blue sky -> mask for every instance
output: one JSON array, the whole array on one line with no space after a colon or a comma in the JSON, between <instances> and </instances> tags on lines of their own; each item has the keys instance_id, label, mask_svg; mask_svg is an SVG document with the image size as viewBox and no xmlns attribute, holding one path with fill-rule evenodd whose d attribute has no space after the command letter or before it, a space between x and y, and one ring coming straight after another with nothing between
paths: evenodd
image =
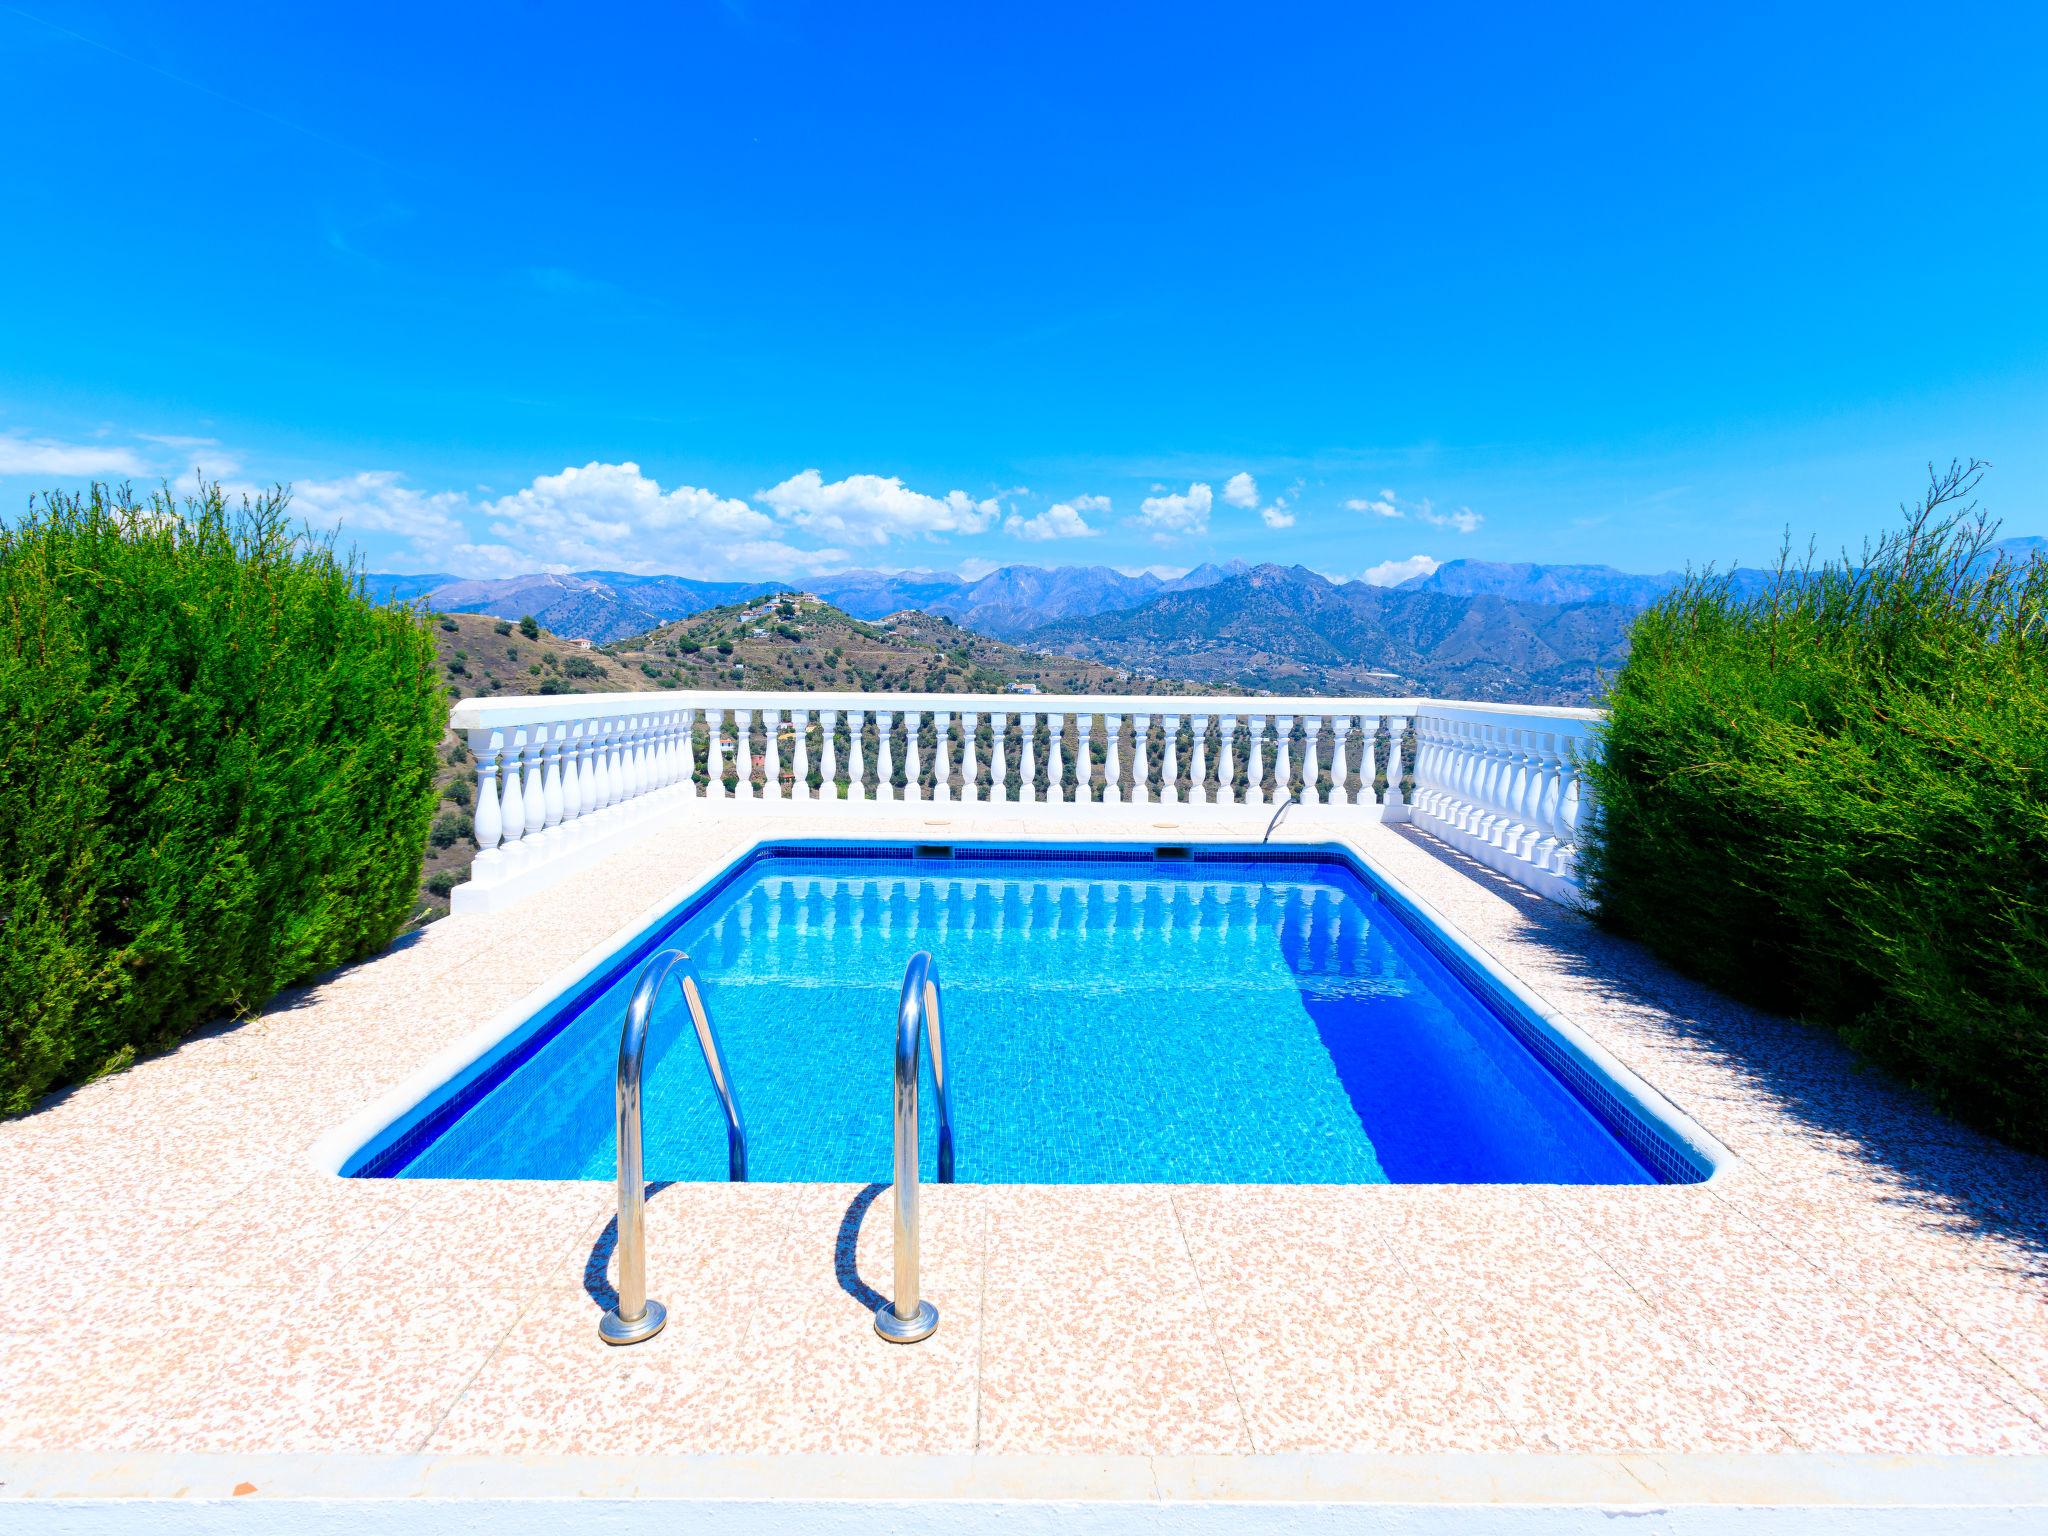
<instances>
[{"instance_id":1,"label":"blue sky","mask_svg":"<svg viewBox=\"0 0 2048 1536\"><path fill-rule=\"evenodd\" d=\"M0 507L91 477L291 481L309 518L340 521L377 567L498 575L550 566L783 576L839 565L981 569L1013 561L1180 568L1207 558L1278 559L1381 580L1456 556L1663 567L1769 558L1783 530L1851 546L1889 524L1935 458L1990 459L1984 499L2012 533L2048 533L2048 9L2020 5L1735 7L662 5L155 6L1 0Z\"/></svg>"}]
</instances>

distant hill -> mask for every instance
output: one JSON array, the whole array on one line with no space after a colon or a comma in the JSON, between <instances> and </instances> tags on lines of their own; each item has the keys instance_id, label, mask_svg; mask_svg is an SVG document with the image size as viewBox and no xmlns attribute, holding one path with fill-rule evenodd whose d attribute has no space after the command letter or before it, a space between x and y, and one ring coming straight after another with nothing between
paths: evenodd
<instances>
[{"instance_id":1,"label":"distant hill","mask_svg":"<svg viewBox=\"0 0 2048 1536\"><path fill-rule=\"evenodd\" d=\"M711 582L672 576L645 576L615 572L593 571L569 574L543 573L500 579L431 578L370 574L363 581L372 596L420 597L436 612L477 613L514 621L529 614L555 635L597 641L621 638L718 604L774 591L778 583Z\"/></svg>"},{"instance_id":2,"label":"distant hill","mask_svg":"<svg viewBox=\"0 0 2048 1536\"><path fill-rule=\"evenodd\" d=\"M1265 565L1194 591L1165 594L1133 609L1047 625L1030 634L1032 645L1201 681L1284 693L1427 693L1445 697L1581 705L1597 697L1599 675L1619 666L1634 609L1612 602L1541 603L1519 601L1487 593L1465 594L1332 582L1307 568Z\"/></svg>"},{"instance_id":3,"label":"distant hill","mask_svg":"<svg viewBox=\"0 0 2048 1536\"><path fill-rule=\"evenodd\" d=\"M1626 573L1605 565L1550 565L1527 563L1503 563L1458 559L1439 565L1434 571L1401 584L1400 590L1436 592L1454 596L1490 595L1517 601L1556 604L1603 602L1638 608L1647 606L1683 580L1677 571L1651 575Z\"/></svg>"},{"instance_id":4,"label":"distant hill","mask_svg":"<svg viewBox=\"0 0 2048 1536\"><path fill-rule=\"evenodd\" d=\"M777 597L722 606L603 647L604 658L630 669L646 686L763 691L1002 693L1023 684L1043 693L1099 694L1131 691L1135 684L1123 670L1086 659L1028 651L964 628L949 617L914 611L899 611L869 623L809 593L786 593ZM1179 681L1165 686L1173 692L1203 692L1200 686Z\"/></svg>"},{"instance_id":5,"label":"distant hill","mask_svg":"<svg viewBox=\"0 0 2048 1536\"><path fill-rule=\"evenodd\" d=\"M529 614L554 633L609 643L718 606L800 586L858 619L875 619L910 609L938 614L999 638L1013 639L1047 622L1130 607L1164 593L1201 587L1246 569L1240 561L1225 566L1205 565L1168 580L1146 572L1131 576L1107 567L1004 567L972 581L951 573L851 571L794 582L719 582L667 575L645 576L614 572L542 573L494 580L468 580L446 575L369 574L364 579L365 589L378 598L423 599L435 611L483 613L514 620Z\"/></svg>"}]
</instances>

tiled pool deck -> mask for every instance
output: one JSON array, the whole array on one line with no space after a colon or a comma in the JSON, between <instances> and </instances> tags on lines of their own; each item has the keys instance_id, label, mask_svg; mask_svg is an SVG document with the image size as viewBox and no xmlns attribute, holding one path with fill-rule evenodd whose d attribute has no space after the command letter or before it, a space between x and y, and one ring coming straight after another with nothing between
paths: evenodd
<instances>
[{"instance_id":1,"label":"tiled pool deck","mask_svg":"<svg viewBox=\"0 0 2048 1536\"><path fill-rule=\"evenodd\" d=\"M1813 1032L1727 1004L1567 912L1482 873L1421 835L1369 824L1346 835L1731 1148L1739 1163L1709 1185L1685 1187L926 1187L925 1286L944 1322L922 1346L886 1346L868 1321L888 1274L889 1193L844 1185L670 1186L649 1203L649 1288L672 1312L657 1341L617 1351L597 1340L611 1186L338 1180L313 1171L306 1151L322 1134L736 845L743 824L699 817L506 913L447 919L402 947L284 999L260 1020L215 1032L0 1126L0 1453L894 1453L1157 1457L1294 1453L1816 1453L2002 1457L2048 1453L2048 1168L1932 1114ZM876 835L1018 835L1018 827L956 811L952 826L889 822ZM746 834L819 833L820 825L747 817ZM1296 841L1325 835L1306 810L1287 824Z\"/></svg>"}]
</instances>

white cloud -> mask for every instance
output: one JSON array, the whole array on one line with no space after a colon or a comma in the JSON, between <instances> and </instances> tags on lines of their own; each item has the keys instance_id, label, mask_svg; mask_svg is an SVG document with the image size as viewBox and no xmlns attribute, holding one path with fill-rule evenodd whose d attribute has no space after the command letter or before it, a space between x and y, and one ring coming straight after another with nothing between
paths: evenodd
<instances>
[{"instance_id":1,"label":"white cloud","mask_svg":"<svg viewBox=\"0 0 2048 1536\"><path fill-rule=\"evenodd\" d=\"M959 563L956 574L966 581L976 581L1000 568L999 562L980 557L969 557Z\"/></svg>"},{"instance_id":2,"label":"white cloud","mask_svg":"<svg viewBox=\"0 0 2048 1536\"><path fill-rule=\"evenodd\" d=\"M1348 510L1394 519L1412 516L1418 521L1434 526L1452 529L1461 534L1471 534L1483 523L1484 517L1467 507L1441 512L1436 510L1432 501L1427 499L1412 503L1402 500L1390 489L1382 489L1376 498L1353 498L1343 503Z\"/></svg>"},{"instance_id":3,"label":"white cloud","mask_svg":"<svg viewBox=\"0 0 2048 1536\"><path fill-rule=\"evenodd\" d=\"M1261 510L1261 517L1266 526L1275 529L1283 529L1295 526L1296 515L1286 509L1286 502L1282 499Z\"/></svg>"},{"instance_id":4,"label":"white cloud","mask_svg":"<svg viewBox=\"0 0 2048 1536\"><path fill-rule=\"evenodd\" d=\"M758 538L773 533L773 521L744 501L686 485L666 492L633 462L610 464L596 462L536 478L530 485L485 506L497 536L562 549L594 550L611 548L639 533L689 534L708 538Z\"/></svg>"},{"instance_id":5,"label":"white cloud","mask_svg":"<svg viewBox=\"0 0 2048 1536\"><path fill-rule=\"evenodd\" d=\"M1081 497L1074 503L1056 503L1028 520L1014 513L1004 522L1005 531L1024 540L1038 542L1066 539L1096 537L1100 531L1087 523L1081 514L1079 502L1101 502L1106 508L1108 499L1097 497Z\"/></svg>"},{"instance_id":6,"label":"white cloud","mask_svg":"<svg viewBox=\"0 0 2048 1536\"><path fill-rule=\"evenodd\" d=\"M1364 571L1360 579L1370 585L1382 587L1397 586L1412 579L1429 575L1439 567L1440 562L1427 555L1417 554L1401 560L1387 560Z\"/></svg>"},{"instance_id":7,"label":"white cloud","mask_svg":"<svg viewBox=\"0 0 2048 1536\"><path fill-rule=\"evenodd\" d=\"M1185 536L1207 534L1213 501L1212 487L1202 482L1193 482L1185 494L1159 494L1143 499L1136 525L1149 531L1156 542L1166 543Z\"/></svg>"},{"instance_id":8,"label":"white cloud","mask_svg":"<svg viewBox=\"0 0 2048 1536\"><path fill-rule=\"evenodd\" d=\"M1105 495L1084 494L1071 499L1070 503L1077 512L1085 513L1098 512L1106 513L1111 510L1111 498Z\"/></svg>"},{"instance_id":9,"label":"white cloud","mask_svg":"<svg viewBox=\"0 0 2048 1536\"><path fill-rule=\"evenodd\" d=\"M666 490L634 464L593 463L538 477L519 491L481 502L464 492L422 493L393 471L367 471L332 481L299 481L293 488L296 509L316 526L341 525L345 534L384 533L406 541L406 551L379 557L379 566L398 569L449 569L471 577L593 568L766 576L840 568L847 562L843 549L796 549L777 538L775 521L746 502L687 485Z\"/></svg>"},{"instance_id":10,"label":"white cloud","mask_svg":"<svg viewBox=\"0 0 2048 1536\"><path fill-rule=\"evenodd\" d=\"M471 508L467 497L460 492L424 493L403 484L403 477L395 471L369 471L333 480L299 481L291 487L295 513L310 523L326 527L339 526L351 533L373 532L392 533L422 543L465 540L467 536L459 517Z\"/></svg>"},{"instance_id":11,"label":"white cloud","mask_svg":"<svg viewBox=\"0 0 2048 1536\"><path fill-rule=\"evenodd\" d=\"M1348 500L1343 504L1349 510L1361 513L1368 513L1387 518L1399 518L1405 515L1394 500L1391 492L1384 492L1376 499L1356 498Z\"/></svg>"},{"instance_id":12,"label":"white cloud","mask_svg":"<svg viewBox=\"0 0 2048 1536\"><path fill-rule=\"evenodd\" d=\"M808 469L756 495L778 514L804 528L863 544L882 546L899 537L982 532L996 523L1002 510L995 497L978 501L956 489L942 499L908 489L899 478L859 473L827 484L818 470Z\"/></svg>"},{"instance_id":13,"label":"white cloud","mask_svg":"<svg viewBox=\"0 0 2048 1536\"><path fill-rule=\"evenodd\" d=\"M1254 478L1249 472L1240 472L1233 475L1226 481L1222 495L1225 502L1233 506L1249 510L1256 507L1259 501L1259 492Z\"/></svg>"},{"instance_id":14,"label":"white cloud","mask_svg":"<svg viewBox=\"0 0 2048 1536\"><path fill-rule=\"evenodd\" d=\"M132 448L104 443L66 443L46 438L30 439L13 433L0 433L0 475L29 475L77 477L152 475L154 468Z\"/></svg>"},{"instance_id":15,"label":"white cloud","mask_svg":"<svg viewBox=\"0 0 2048 1536\"><path fill-rule=\"evenodd\" d=\"M1462 507L1453 512L1437 513L1431 510L1428 503L1424 503L1422 511L1418 515L1422 521L1437 526L1451 528L1461 534L1469 534L1475 531L1484 520L1482 515Z\"/></svg>"},{"instance_id":16,"label":"white cloud","mask_svg":"<svg viewBox=\"0 0 2048 1536\"><path fill-rule=\"evenodd\" d=\"M179 474L201 473L211 479L235 475L243 467L240 458L228 452L217 438L185 435L138 433L139 440L157 445L177 462Z\"/></svg>"}]
</instances>

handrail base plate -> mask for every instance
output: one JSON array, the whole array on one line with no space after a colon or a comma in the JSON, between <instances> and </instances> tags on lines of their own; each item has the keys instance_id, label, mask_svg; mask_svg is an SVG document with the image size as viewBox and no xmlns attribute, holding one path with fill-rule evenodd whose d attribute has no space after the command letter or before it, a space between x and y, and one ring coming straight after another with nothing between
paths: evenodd
<instances>
[{"instance_id":1,"label":"handrail base plate","mask_svg":"<svg viewBox=\"0 0 2048 1536\"><path fill-rule=\"evenodd\" d=\"M608 1310L600 1322L600 1335L604 1342L614 1345L625 1345L640 1342L653 1337L661 1331L666 1321L666 1311L662 1304L650 1298L645 1304L645 1310L641 1318L630 1323L621 1319L616 1308Z\"/></svg>"},{"instance_id":2,"label":"handrail base plate","mask_svg":"<svg viewBox=\"0 0 2048 1536\"><path fill-rule=\"evenodd\" d=\"M907 1321L897 1316L893 1303L887 1301L875 1311L875 1328L879 1336L892 1343L907 1344L918 1342L930 1336L935 1330L939 1321L937 1309L929 1300L921 1300L916 1317Z\"/></svg>"}]
</instances>

